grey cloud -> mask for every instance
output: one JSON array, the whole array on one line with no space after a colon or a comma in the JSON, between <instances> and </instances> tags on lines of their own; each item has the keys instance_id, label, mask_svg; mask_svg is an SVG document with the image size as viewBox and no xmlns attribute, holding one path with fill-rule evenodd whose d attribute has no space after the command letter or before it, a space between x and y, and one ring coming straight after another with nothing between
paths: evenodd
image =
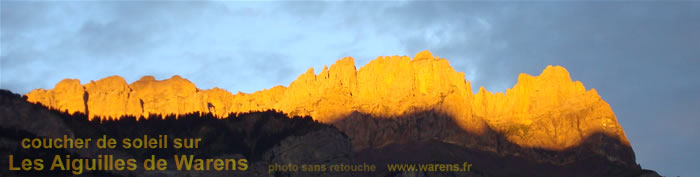
<instances>
[{"instance_id":1,"label":"grey cloud","mask_svg":"<svg viewBox=\"0 0 700 177\"><path fill-rule=\"evenodd\" d=\"M304 17L309 18L314 18L319 16L323 14L328 8L330 2L316 1L312 1L310 2L283 2L279 7L281 12L296 16Z\"/></svg>"},{"instance_id":2,"label":"grey cloud","mask_svg":"<svg viewBox=\"0 0 700 177\"><path fill-rule=\"evenodd\" d=\"M499 91L512 87L521 72L537 75L548 65L561 65L567 68L575 80L580 80L589 88L596 88L604 99L611 104L635 149L643 167L657 170L666 175L691 176L698 173L690 157L700 158L697 140L698 112L693 110L700 104L700 97L695 90L700 87L700 69L700 22L700 3L656 2L619 3L615 2L537 3L466 3L444 2L439 3L409 2L405 3L346 3L348 10L333 12L339 14L366 9L367 13L350 15L348 23L358 26L372 26L375 34L390 35L398 38L409 56L427 48L443 58L448 58L456 70L476 74L472 87L485 85L487 89Z\"/></svg>"},{"instance_id":3,"label":"grey cloud","mask_svg":"<svg viewBox=\"0 0 700 177\"><path fill-rule=\"evenodd\" d=\"M14 33L25 30L29 29L33 29L43 26L41 25L49 21L50 21L50 17L37 13L26 13L25 10L30 9L35 12L50 12L49 4L26 2L2 2L2 11L0 11L0 19L2 19L3 33ZM12 37L7 35L6 37Z\"/></svg>"},{"instance_id":4,"label":"grey cloud","mask_svg":"<svg viewBox=\"0 0 700 177\"><path fill-rule=\"evenodd\" d=\"M101 3L93 2L3 2L2 11L2 82L2 88L10 88L23 94L36 87L50 88L61 79L78 77L91 80L115 74L128 75L124 73L134 66L150 59L146 58L134 59L135 56L143 57L149 55L166 45L174 43L172 39L165 36L176 32L173 27L187 24L182 22L198 18L206 10L221 10L206 2L126 2L122 3L110 2ZM28 80L37 81L32 84L12 84L15 83L27 83ZM84 69L89 70L91 77L80 71ZM51 66L46 68L41 66Z\"/></svg>"},{"instance_id":5,"label":"grey cloud","mask_svg":"<svg viewBox=\"0 0 700 177\"><path fill-rule=\"evenodd\" d=\"M479 75L486 77L476 82L501 91L505 88L497 85L512 86L520 71L536 75L548 64L563 65L569 70L573 78L582 81L589 88L597 88L603 98L609 101L632 142L642 166L659 170L664 174L693 176L699 172L691 170L694 163L684 160L676 161L665 159L669 157L700 157L698 144L694 142L698 134L686 134L688 130L700 124L697 112L687 111L693 109L681 105L698 105L699 95L693 93L700 85L697 78L700 74L700 45L699 30L700 14L696 13L700 8L697 3L574 3L570 4L550 3L518 4L517 8L504 11L498 10L506 7L484 8L490 11L506 12L490 15L491 31L477 38L486 41L503 41L508 47L504 49L498 49L493 46L482 46L481 40L471 41L457 41L437 47L436 53L447 53L452 60L460 60L480 53L481 60L476 62ZM415 50L416 43L428 43L429 39L422 38L414 39L408 37L406 44L409 50ZM444 7L437 11L456 12L455 16L468 17L458 12L465 6L454 5ZM426 26L438 23L439 19L422 19L423 22L413 26ZM647 128L656 126L664 127L664 129L650 132ZM474 26L465 25L465 32L469 33ZM418 3L407 9L422 8ZM672 127L686 127L678 130ZM668 157L656 155L665 153ZM432 9L425 13L435 13ZM441 23L450 23L455 21L444 21ZM466 20L457 23L470 23Z\"/></svg>"},{"instance_id":6,"label":"grey cloud","mask_svg":"<svg viewBox=\"0 0 700 177\"><path fill-rule=\"evenodd\" d=\"M25 92L40 85L50 87L61 79L77 77L95 79L114 74L124 75L130 82L145 74L156 75L159 80L178 73L203 88L219 87L240 89L249 92L279 84L286 85L309 67L331 63L342 56L354 56L359 66L380 55L413 55L426 49L443 58L448 58L455 69L466 73L476 91L482 84L489 90L502 91L513 86L520 72L536 75L547 65L564 65L575 80L580 80L589 88L596 88L604 99L609 102L632 143L642 167L657 170L668 176L691 176L700 172L694 166L694 159L700 158L698 135L700 96L696 90L700 87L700 22L700 3L684 2L583 2L561 3L550 2L524 3L497 2L329 2L252 3L180 2L117 2L101 3L35 2L3 2L1 13L2 58L0 87ZM97 67L89 74L79 73L80 67ZM62 18L71 18L77 24L61 25ZM284 25L302 25L295 31L280 33L292 27ZM208 33L218 33L212 38L201 38ZM275 23L268 26L254 26L260 23ZM276 29L257 29L271 26ZM54 31L41 30L55 27Z\"/></svg>"}]
</instances>

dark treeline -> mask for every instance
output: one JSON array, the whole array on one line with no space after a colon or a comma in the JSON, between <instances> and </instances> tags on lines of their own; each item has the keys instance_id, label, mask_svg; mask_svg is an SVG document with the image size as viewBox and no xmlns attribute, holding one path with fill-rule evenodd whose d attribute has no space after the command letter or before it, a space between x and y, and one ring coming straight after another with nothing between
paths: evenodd
<instances>
[{"instance_id":1,"label":"dark treeline","mask_svg":"<svg viewBox=\"0 0 700 177\"><path fill-rule=\"evenodd\" d=\"M4 90L0 90L0 153L6 160L0 162L2 166L8 167L7 156L14 155L16 164L23 159L44 159L44 165L50 165L55 155L68 155L72 158L94 158L98 155L117 155L121 158L133 158L140 162L152 155L165 159L173 159L173 155L195 155L195 158L215 158L223 156L227 158L245 158L251 163L262 160L263 153L269 150L286 138L292 136L299 136L325 128L336 128L331 125L322 124L315 121L310 117L289 117L282 113L272 110L257 112L231 114L224 118L217 118L208 113L194 113L182 115L149 115L147 119L143 117L126 116L115 119L109 119L101 120L100 116L91 120L83 113L70 113L46 108L42 105L27 102L26 97ZM26 149L21 147L21 140L25 138L42 138L61 137L65 135L76 138L92 138L91 149ZM146 135L150 138L156 138L160 135L167 135L168 143L168 148L144 149L126 149L121 147L123 138L136 139L142 139ZM10 171L6 168L0 171L0 176L71 176L70 171ZM197 149L172 149L174 138L188 139L193 138L202 138ZM113 149L99 149L94 153L95 141L104 136L117 140L117 147ZM84 173L90 176L110 176L114 174L104 171L91 171Z\"/></svg>"},{"instance_id":2,"label":"dark treeline","mask_svg":"<svg viewBox=\"0 0 700 177\"><path fill-rule=\"evenodd\" d=\"M313 120L309 117L289 117L282 113L270 110L262 112L254 112L238 114L231 114L224 118L217 118L209 113L194 113L182 115L161 115L153 114L146 118L142 117L126 116L114 120L95 118L89 121L87 115L79 113L73 114L53 110L73 131L77 137L98 139L104 135L108 138L115 138L120 145L123 138L143 138L145 134L150 138L156 138L160 135L167 135L169 149L125 149L118 147L138 158L146 158L153 154L165 158L171 158L173 154L193 154L200 158L204 158L227 154L240 154L252 161L258 160L262 154L288 136L299 136L324 127L332 127ZM193 138L202 138L198 149L176 149L172 148L174 138L188 139Z\"/></svg>"},{"instance_id":3,"label":"dark treeline","mask_svg":"<svg viewBox=\"0 0 700 177\"><path fill-rule=\"evenodd\" d=\"M91 138L95 140L105 135L109 138L115 138L120 146L122 138L142 138L147 135L151 138L156 138L160 135L168 135L168 146L172 146L173 138L202 138L198 149L125 149L118 147L114 150L125 151L139 159L147 158L145 155L169 156L166 158L171 158L173 154L193 154L199 158L203 158L227 154L239 154L251 161L257 160L261 157L262 153L278 144L281 140L289 136L298 136L326 127L331 129L335 127L317 122L310 117L289 117L283 113L272 110L257 112L231 114L224 118L217 118L209 113L201 113L197 112L183 115L163 115L153 114L148 116L149 118L129 116L124 116L117 119L102 119L98 116L89 121L87 114L79 113L69 113L47 108L42 105L26 102L26 97L4 90L0 90L0 108L8 111L4 117L11 119L26 119L25 124L37 124L45 118L28 118L16 115L48 115L56 115L77 138ZM21 130L16 127L2 127L2 136L8 140L19 142L23 138L34 138L43 130ZM15 114L25 112L47 112L50 114ZM64 135L54 135L59 138Z\"/></svg>"}]
</instances>

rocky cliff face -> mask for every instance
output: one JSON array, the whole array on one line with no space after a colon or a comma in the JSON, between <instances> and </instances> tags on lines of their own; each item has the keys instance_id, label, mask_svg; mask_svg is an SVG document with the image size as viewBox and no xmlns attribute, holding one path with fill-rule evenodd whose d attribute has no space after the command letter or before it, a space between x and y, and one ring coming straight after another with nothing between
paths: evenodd
<instances>
[{"instance_id":1,"label":"rocky cliff face","mask_svg":"<svg viewBox=\"0 0 700 177\"><path fill-rule=\"evenodd\" d=\"M31 104L21 97L0 89L0 143L0 155L14 154L19 157L32 158L43 158L45 162L54 154L69 154L75 158L93 158L101 154L113 154L117 157L143 159L149 154L195 153L206 157L248 159L250 168L246 171L178 171L170 168L166 171L88 171L84 176L299 176L521 176L569 176L573 177L602 176L658 176L655 172L641 169L635 162L631 148L622 144L619 139L599 132L589 136L576 146L560 150L522 146L511 141L507 135L488 126L480 133L470 133L462 128L451 115L434 110L387 117L376 117L370 114L355 112L334 122L335 127L319 123L308 117L289 117L282 113L270 112L243 113L218 119L211 114L190 114L162 117L158 115L147 120L135 121L136 117L123 117L117 120L89 121L87 115L61 113L36 104ZM22 151L19 145L20 138L43 137L90 137L95 139L102 135L115 138L136 137L148 134L166 134L170 137L205 137L202 148L189 150L155 149L140 151L124 151L120 149L96 149L93 142L90 149L44 150ZM352 173L340 172L269 172L269 164L372 164L377 166L377 171ZM411 172L395 173L383 168L390 163L447 163L462 164L465 160L474 163L473 172ZM42 176L51 175L66 176L71 174L67 171L51 171L47 174L33 171L23 172L0 170L0 176ZM6 160L1 165L8 165Z\"/></svg>"},{"instance_id":2,"label":"rocky cliff face","mask_svg":"<svg viewBox=\"0 0 700 177\"><path fill-rule=\"evenodd\" d=\"M596 89L586 90L582 83L578 81L572 82L568 72L561 66L549 66L537 77L524 74L519 75L517 83L512 89L508 89L505 94L501 93L494 94L481 88L472 100L474 116L484 119L493 128L508 135L508 139L522 145L539 145L556 149L566 148L577 144L593 132L599 132L619 138L623 144L630 146L621 127L617 121L615 115L610 107L597 93Z\"/></svg>"},{"instance_id":3,"label":"rocky cliff face","mask_svg":"<svg viewBox=\"0 0 700 177\"><path fill-rule=\"evenodd\" d=\"M78 80L68 79L61 81L51 90L38 89L27 94L28 101L63 111L87 113L90 117L113 118L125 115L144 116L151 114L183 114L195 112L211 113L222 118L229 114L272 109L281 111L292 116L310 116L321 122L336 123L354 113L376 117L395 118L422 111L433 111L450 116L457 125L467 132L481 134L488 130L503 134L508 140L521 146L560 150L580 144L584 139L598 132L620 140L623 145L629 146L629 142L609 105L593 89L587 90L580 81L572 81L567 70L559 66L549 66L538 76L521 74L516 85L504 93L492 93L482 88L474 95L470 83L466 81L464 73L455 71L445 59L433 56L430 52L425 51L417 54L413 59L403 56L379 57L358 70L355 66L353 58L342 58L316 75L312 67L287 87L279 86L249 94L239 92L234 94L219 88L200 90L191 82L179 76L164 80L156 80L148 75L128 85L120 76L113 76L81 85Z\"/></svg>"}]
</instances>

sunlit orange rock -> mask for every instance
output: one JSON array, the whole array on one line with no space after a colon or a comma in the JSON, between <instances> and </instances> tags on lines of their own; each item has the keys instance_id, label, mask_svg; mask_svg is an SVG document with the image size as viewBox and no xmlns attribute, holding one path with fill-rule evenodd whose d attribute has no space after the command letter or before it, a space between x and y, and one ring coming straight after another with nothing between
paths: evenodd
<instances>
[{"instance_id":1,"label":"sunlit orange rock","mask_svg":"<svg viewBox=\"0 0 700 177\"><path fill-rule=\"evenodd\" d=\"M86 99L85 90L78 79L64 79L55 85L54 89L50 90L38 89L34 90L27 94L28 101L42 103L48 107L62 111L66 111L70 113L80 112L85 114L86 108Z\"/></svg>"},{"instance_id":2,"label":"sunlit orange rock","mask_svg":"<svg viewBox=\"0 0 700 177\"><path fill-rule=\"evenodd\" d=\"M150 114L163 114L167 115L171 114L176 115L189 113L207 110L200 95L198 94L198 90L192 82L176 75L166 80L158 81L151 77L144 77L137 81L130 84L131 91L129 106L134 107L140 106L142 110L142 114L146 116Z\"/></svg>"},{"instance_id":3,"label":"sunlit orange rock","mask_svg":"<svg viewBox=\"0 0 700 177\"><path fill-rule=\"evenodd\" d=\"M589 135L596 132L600 132L618 137L625 144L629 144L609 105L598 96L596 89L586 90L582 83L578 81L572 81L567 70L560 66L548 66L539 76L531 76L527 74L520 74L518 81L512 89L507 89L505 94L501 93L494 94L481 88L472 101L473 116L484 119L493 128L506 134L509 140L522 145L534 145L556 149L561 149L578 144Z\"/></svg>"},{"instance_id":4,"label":"sunlit orange rock","mask_svg":"<svg viewBox=\"0 0 700 177\"><path fill-rule=\"evenodd\" d=\"M580 81L572 81L568 72L562 66L547 66L539 76L519 74L517 85L503 93L492 93L481 87L475 95L470 84L465 78L465 74L454 70L447 60L434 56L428 51L419 52L413 59L406 56L379 57L358 70L352 57L342 58L329 67L324 67L317 75L312 67L301 75L287 87L279 86L249 94L240 92L235 94L219 88L200 90L191 82L178 76L163 80L156 80L151 75L127 85L122 77L114 76L88 83L83 87L78 80L63 80L52 90L37 89L27 94L28 101L43 104L49 107L70 112L88 112L90 116L116 117L124 115L181 114L196 112L211 113L220 117L235 113L273 109L292 115L311 116L318 121L330 123L355 112L381 117L399 117L405 114L428 110L441 112L451 116L459 126L468 131L479 133L489 128L503 134L511 141L524 146L533 146L551 149L561 149L574 146L592 133L600 132L617 137L625 144L630 145L611 108L597 93L595 89L587 90Z\"/></svg>"},{"instance_id":5,"label":"sunlit orange rock","mask_svg":"<svg viewBox=\"0 0 700 177\"><path fill-rule=\"evenodd\" d=\"M231 112L233 112L233 104L234 96L229 91L215 87L216 88L201 91L201 95L205 103L207 103L206 108L206 112L210 112L216 116L221 117L227 116Z\"/></svg>"},{"instance_id":6,"label":"sunlit orange rock","mask_svg":"<svg viewBox=\"0 0 700 177\"><path fill-rule=\"evenodd\" d=\"M89 109L87 110L89 117L101 116L104 117L118 117L127 113L127 101L131 90L125 80L119 76L109 76L111 77L104 78L97 81L92 81L85 85L85 91L87 94L87 105Z\"/></svg>"}]
</instances>

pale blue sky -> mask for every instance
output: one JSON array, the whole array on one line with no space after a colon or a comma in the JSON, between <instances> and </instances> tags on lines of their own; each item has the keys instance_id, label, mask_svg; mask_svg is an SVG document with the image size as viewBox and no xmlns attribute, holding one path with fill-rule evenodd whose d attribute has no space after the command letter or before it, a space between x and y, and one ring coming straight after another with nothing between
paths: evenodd
<instances>
[{"instance_id":1,"label":"pale blue sky","mask_svg":"<svg viewBox=\"0 0 700 177\"><path fill-rule=\"evenodd\" d=\"M358 68L378 56L395 55L414 56L418 51L429 50L438 56L449 59L455 69L466 73L466 79L471 80L475 91L482 85L493 91L502 91L512 86L521 72L536 75L548 65L561 65L567 68L574 79L582 81L587 88L596 88L604 99L610 103L631 142L642 167L655 170L666 176L692 176L700 174L697 161L700 157L700 92L700 2L584 2L566 3L529 1L525 2L408 2L404 1L362 2L223 2L115 1L104 3L84 1L34 2L2 1L0 11L0 88L23 94L34 88L50 88L63 78L78 78L84 83L117 74L132 82L144 75L152 75L161 80L177 74L189 79L203 89L216 86L232 91L250 92L278 85L287 85L310 66L319 69L345 56L354 56Z\"/></svg>"}]
</instances>

